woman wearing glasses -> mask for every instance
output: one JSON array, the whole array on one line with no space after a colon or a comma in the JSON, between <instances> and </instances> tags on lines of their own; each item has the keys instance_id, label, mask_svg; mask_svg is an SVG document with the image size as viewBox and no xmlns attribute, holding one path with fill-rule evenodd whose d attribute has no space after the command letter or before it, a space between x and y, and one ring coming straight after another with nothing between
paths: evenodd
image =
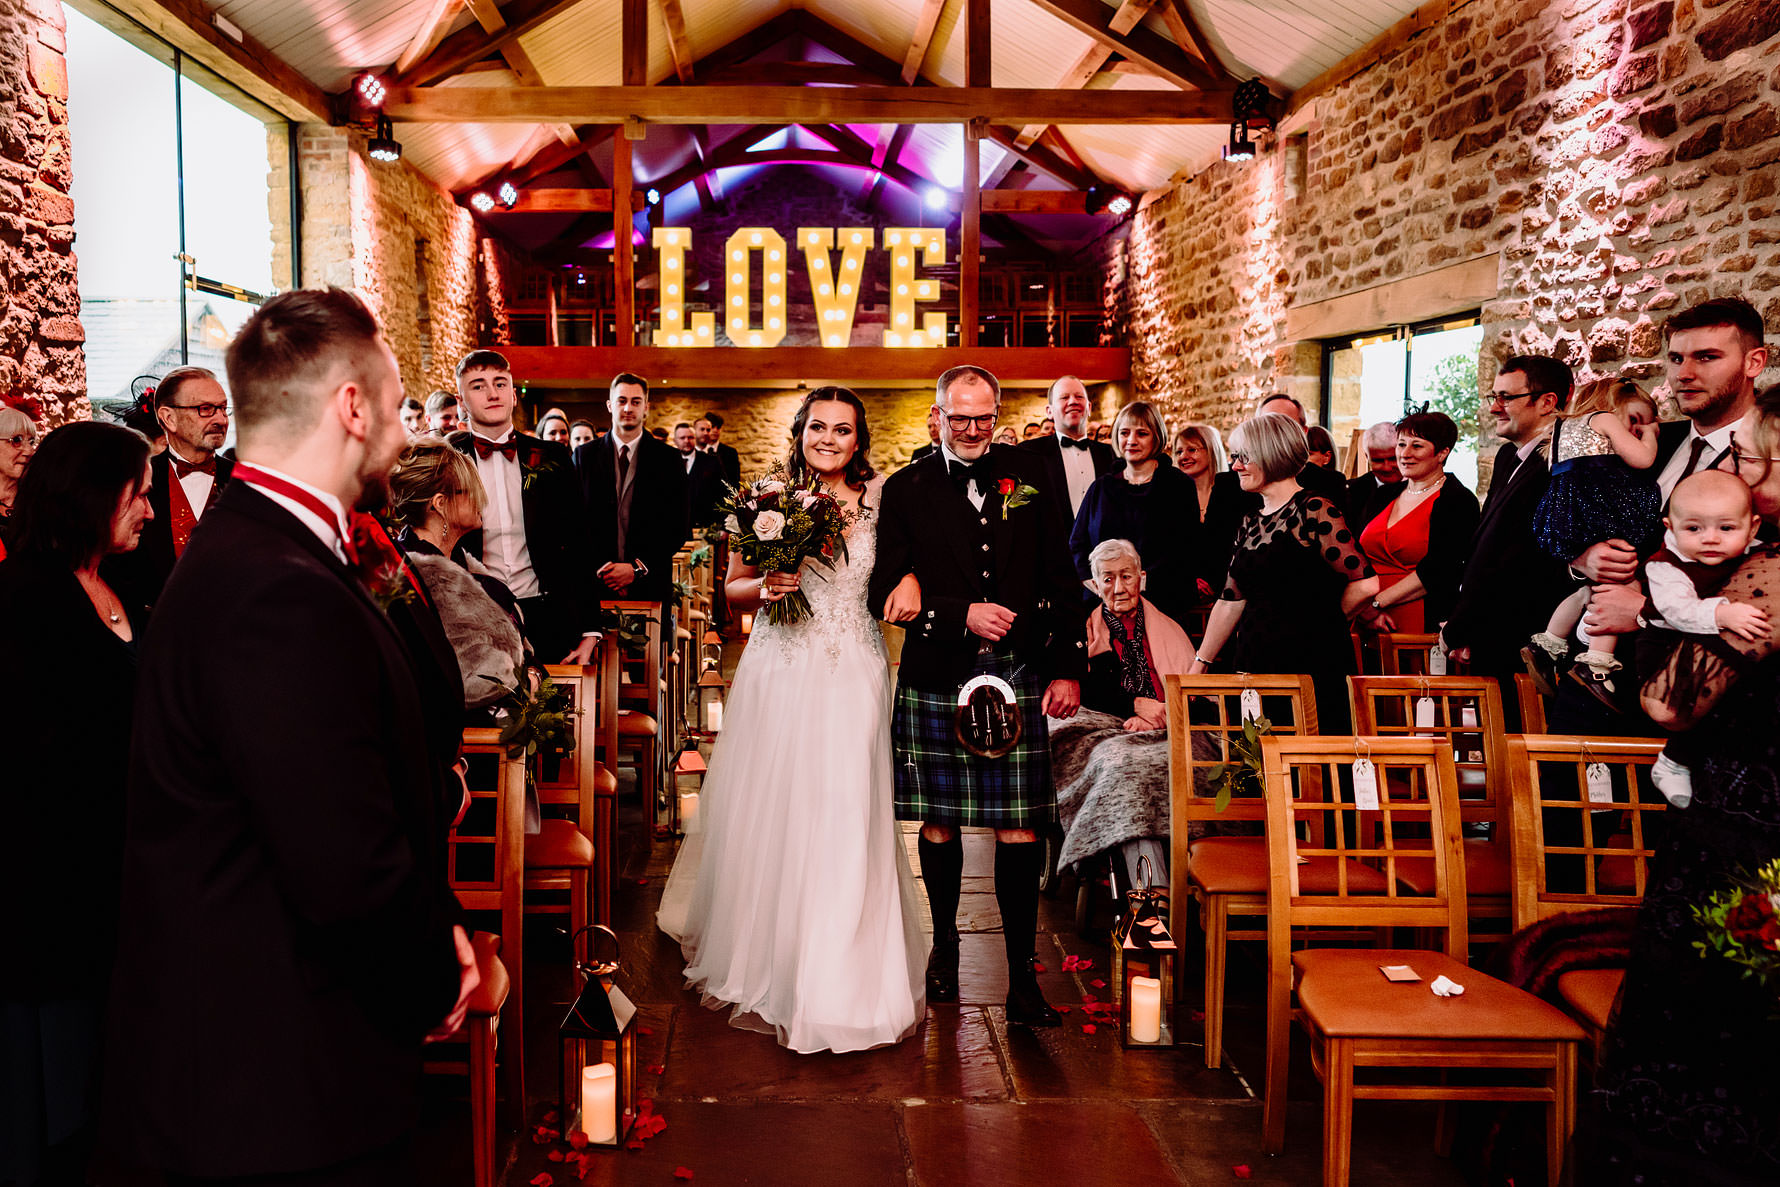
<instances>
[{"instance_id":1,"label":"woman wearing glasses","mask_svg":"<svg viewBox=\"0 0 1780 1187\"><path fill-rule=\"evenodd\" d=\"M1356 669L1348 621L1377 594L1378 581L1339 509L1330 499L1302 489L1297 479L1309 453L1305 430L1290 417L1270 412L1245 421L1232 435L1230 457L1244 491L1260 495L1261 505L1243 519L1222 597L1212 612L1191 673L1219 670L1260 674L1309 673L1315 681L1320 722L1325 733L1344 733L1349 719L1344 679Z\"/></svg>"},{"instance_id":2,"label":"woman wearing glasses","mask_svg":"<svg viewBox=\"0 0 1780 1187\"><path fill-rule=\"evenodd\" d=\"M0 406L0 559L4 559L12 521L13 508L20 481L36 448L37 435L35 423L21 409Z\"/></svg>"}]
</instances>

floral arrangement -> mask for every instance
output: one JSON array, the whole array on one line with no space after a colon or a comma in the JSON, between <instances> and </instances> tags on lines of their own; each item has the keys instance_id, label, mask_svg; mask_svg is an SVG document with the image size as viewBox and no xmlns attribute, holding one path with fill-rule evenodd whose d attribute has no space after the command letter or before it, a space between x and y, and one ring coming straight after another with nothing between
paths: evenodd
<instances>
[{"instance_id":1,"label":"floral arrangement","mask_svg":"<svg viewBox=\"0 0 1780 1187\"><path fill-rule=\"evenodd\" d=\"M1706 902L1693 908L1695 918L1705 931L1705 938L1693 943L1703 957L1717 955L1743 967L1743 976L1752 977L1772 988L1780 988L1780 857L1759 868L1754 877L1711 895Z\"/></svg>"},{"instance_id":2,"label":"floral arrangement","mask_svg":"<svg viewBox=\"0 0 1780 1187\"><path fill-rule=\"evenodd\" d=\"M725 530L745 563L765 573L796 573L807 558L832 568L836 557L845 557L845 531L852 517L813 475L804 485L792 482L782 468L731 492L719 507ZM810 615L811 607L801 588L765 605L763 612L768 622L778 625L795 623Z\"/></svg>"},{"instance_id":3,"label":"floral arrangement","mask_svg":"<svg viewBox=\"0 0 1780 1187\"><path fill-rule=\"evenodd\" d=\"M382 523L368 513L354 512L348 521L357 562L357 573L368 594L387 615L397 603L425 600L421 585Z\"/></svg>"},{"instance_id":4,"label":"floral arrangement","mask_svg":"<svg viewBox=\"0 0 1780 1187\"><path fill-rule=\"evenodd\" d=\"M525 761L527 782L533 781L533 761L540 755L565 756L574 750L576 739L574 720L580 710L573 706L568 692L555 684L542 669L535 667L529 670L522 668L515 672L514 684L495 706L500 732L500 742L510 759Z\"/></svg>"},{"instance_id":5,"label":"floral arrangement","mask_svg":"<svg viewBox=\"0 0 1780 1187\"><path fill-rule=\"evenodd\" d=\"M1039 493L1036 487L1019 483L1014 479L1005 477L998 480L998 492L1003 498L1001 515L1004 522L1010 510L1018 509L1026 504Z\"/></svg>"},{"instance_id":6,"label":"floral arrangement","mask_svg":"<svg viewBox=\"0 0 1780 1187\"><path fill-rule=\"evenodd\" d=\"M1207 781L1215 792L1214 810L1221 812L1227 807L1233 795L1260 797L1263 793L1263 763L1260 738L1273 732L1270 721L1264 718L1245 718L1239 733L1230 736L1228 741L1230 760L1208 768Z\"/></svg>"}]
</instances>

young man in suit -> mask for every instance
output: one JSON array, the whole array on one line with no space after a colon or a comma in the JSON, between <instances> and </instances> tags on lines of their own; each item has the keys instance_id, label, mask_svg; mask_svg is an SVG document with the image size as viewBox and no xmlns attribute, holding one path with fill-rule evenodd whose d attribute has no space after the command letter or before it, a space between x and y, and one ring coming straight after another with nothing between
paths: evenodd
<instances>
[{"instance_id":1,"label":"young man in suit","mask_svg":"<svg viewBox=\"0 0 1780 1187\"><path fill-rule=\"evenodd\" d=\"M570 455L566 446L518 432L513 422L518 398L506 357L485 348L468 353L456 367L459 401L470 415L470 428L447 437L453 447L474 458L488 498L479 539L478 557L519 599L528 635L541 655L570 664L586 664L593 653L594 601L587 531Z\"/></svg>"},{"instance_id":2,"label":"young man in suit","mask_svg":"<svg viewBox=\"0 0 1780 1187\"><path fill-rule=\"evenodd\" d=\"M171 370L156 384L153 398L156 417L166 433L167 449L151 459L150 503L155 515L143 530L137 550L108 557L105 566L107 577L114 577L119 595L138 608L152 609L199 521L216 501L232 475L233 461L219 455L230 426L229 400L212 370L189 365Z\"/></svg>"},{"instance_id":3,"label":"young man in suit","mask_svg":"<svg viewBox=\"0 0 1780 1187\"><path fill-rule=\"evenodd\" d=\"M390 468L404 443L399 369L369 310L349 292L297 289L270 299L243 327L226 355L240 433L237 471L170 578L143 648L126 818L123 911L108 1042L106 1128L111 1142L173 1183L269 1183L302 1187L413 1182L409 1145L418 1112L423 1045L460 1027L479 974L444 865L452 797L428 754L422 702L408 651L354 568L349 512L381 505Z\"/></svg>"},{"instance_id":4,"label":"young man in suit","mask_svg":"<svg viewBox=\"0 0 1780 1187\"><path fill-rule=\"evenodd\" d=\"M1531 521L1550 480L1549 462L1543 449L1556 415L1569 401L1573 380L1569 367L1557 360L1539 356L1512 356L1502 365L1485 405L1504 444L1500 447L1454 608L1441 634L1452 659L1469 664L1469 672L1502 681L1506 703L1515 704L1512 675L1521 669L1520 649L1572 587L1563 562L1550 557L1534 536Z\"/></svg>"},{"instance_id":5,"label":"young man in suit","mask_svg":"<svg viewBox=\"0 0 1780 1187\"><path fill-rule=\"evenodd\" d=\"M1046 489L1064 523L1071 526L1089 488L1098 477L1120 468L1121 463L1109 445L1090 441L1087 436L1089 401L1084 385L1075 376L1064 376L1052 382L1047 397L1048 423L1054 423L1056 432L1023 442L1016 446L1042 460L1048 479Z\"/></svg>"},{"instance_id":6,"label":"young man in suit","mask_svg":"<svg viewBox=\"0 0 1780 1187\"><path fill-rule=\"evenodd\" d=\"M1028 1026L1059 1026L1059 1015L1045 1002L1032 969L1043 853L1038 833L1056 821L1055 791L1050 774L1046 716L1072 717L1080 707L1080 679L1087 669L1083 616L1076 612L1075 573L1056 503L1043 489L1050 477L1037 460L1018 448L991 448L1000 402L997 380L982 368L961 365L942 374L935 388L942 419L940 451L890 476L882 492L869 604L888 621L907 623L892 722L897 818L921 821L920 863L932 910L935 942L925 977L928 1002L958 1001L960 945L956 925L963 859L958 827L990 827L996 830L995 882L1009 973L1008 1022ZM966 751L957 738L954 722L960 687L977 676L993 677L1013 688L1022 729L1014 749L993 759ZM920 583L919 605L906 602L899 583L912 572ZM1036 491L1022 500L1020 487Z\"/></svg>"},{"instance_id":7,"label":"young man in suit","mask_svg":"<svg viewBox=\"0 0 1780 1187\"><path fill-rule=\"evenodd\" d=\"M695 430L689 422L680 422L674 426L672 439L685 467L689 523L692 527L701 527L709 524L715 516L717 505L724 495L724 481L715 456L696 449Z\"/></svg>"},{"instance_id":8,"label":"young man in suit","mask_svg":"<svg viewBox=\"0 0 1780 1187\"><path fill-rule=\"evenodd\" d=\"M920 446L911 453L910 464L938 451L940 438L939 420L940 414L938 406L930 406L927 418L927 426L930 436L930 442L926 445Z\"/></svg>"},{"instance_id":9,"label":"young man in suit","mask_svg":"<svg viewBox=\"0 0 1780 1187\"><path fill-rule=\"evenodd\" d=\"M666 601L672 582L672 557L687 540L687 466L678 451L643 430L649 406L647 381L632 373L621 373L610 382L608 403L613 432L575 451L574 461L590 525L592 561L602 600Z\"/></svg>"},{"instance_id":10,"label":"young man in suit","mask_svg":"<svg viewBox=\"0 0 1780 1187\"><path fill-rule=\"evenodd\" d=\"M439 390L429 394L424 406L427 431L433 436L444 439L462 428L462 415L460 403L456 393Z\"/></svg>"},{"instance_id":11,"label":"young man in suit","mask_svg":"<svg viewBox=\"0 0 1780 1187\"><path fill-rule=\"evenodd\" d=\"M739 455L733 447L723 444L721 439L725 424L724 418L720 414L712 412L700 417L694 424L695 435L700 451L712 455L717 462L722 479L732 486L739 486L741 481Z\"/></svg>"}]
</instances>

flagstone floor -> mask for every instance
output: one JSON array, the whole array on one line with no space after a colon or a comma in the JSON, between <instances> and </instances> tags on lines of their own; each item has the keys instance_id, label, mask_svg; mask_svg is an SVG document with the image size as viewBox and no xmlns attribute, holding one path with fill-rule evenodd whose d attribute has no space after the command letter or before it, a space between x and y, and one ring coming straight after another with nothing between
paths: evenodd
<instances>
[{"instance_id":1,"label":"flagstone floor","mask_svg":"<svg viewBox=\"0 0 1780 1187\"><path fill-rule=\"evenodd\" d=\"M678 947L653 927L654 912L675 851L671 840L648 844L640 817L629 822L617 922L624 949L623 987L640 1005L642 1092L667 1126L638 1150L600 1151L579 1180L577 1163L550 1159L568 1148L538 1135L557 1105L555 1027L572 997L567 941L551 916L534 916L527 937L525 1130L515 1133L504 1105L499 1176L501 1184L672 1184L689 1176L697 1184L894 1184L900 1187L1055 1183L1072 1187L1124 1184L1316 1183L1320 1178L1320 1090L1300 1049L1294 1062L1286 1152L1270 1159L1260 1149L1263 1028L1259 946L1238 946L1231 963L1225 1063L1218 1071L1205 1069L1193 1005L1179 1019L1184 1043L1174 1050L1125 1051L1113 1025L1084 1033L1083 1001L1107 996L1109 900L1096 911L1094 939L1078 935L1073 894L1043 902L1040 927L1041 983L1051 1003L1070 1010L1061 1029L1035 1032L1004 1025L1006 975L991 876L993 837L966 833L962 1003L931 1006L920 1032L896 1047L840 1056L788 1054L768 1036L732 1028L682 987ZM1357 1110L1353 1183L1457 1184L1461 1175L1432 1152L1433 1110L1427 1106L1364 1101ZM429 1090L425 1154L428 1184L470 1184L466 1105L460 1077L437 1077ZM1192 1000L1200 973L1189 934L1186 975ZM1067 954L1093 961L1085 972L1059 972Z\"/></svg>"}]
</instances>

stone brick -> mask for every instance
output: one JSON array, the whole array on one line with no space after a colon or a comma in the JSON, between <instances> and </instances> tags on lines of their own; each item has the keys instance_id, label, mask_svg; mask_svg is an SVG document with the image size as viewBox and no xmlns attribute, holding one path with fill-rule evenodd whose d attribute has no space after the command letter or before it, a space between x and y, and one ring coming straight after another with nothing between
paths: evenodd
<instances>
[{"instance_id":1,"label":"stone brick","mask_svg":"<svg viewBox=\"0 0 1780 1187\"><path fill-rule=\"evenodd\" d=\"M1743 149L1773 136L1780 128L1780 119L1772 106L1762 105L1753 111L1732 121L1726 129L1724 146L1731 150Z\"/></svg>"},{"instance_id":2,"label":"stone brick","mask_svg":"<svg viewBox=\"0 0 1780 1187\"><path fill-rule=\"evenodd\" d=\"M1760 73L1751 70L1680 103L1680 122L1686 125L1706 116L1722 114L1754 98L1760 89L1761 79Z\"/></svg>"},{"instance_id":3,"label":"stone brick","mask_svg":"<svg viewBox=\"0 0 1780 1187\"><path fill-rule=\"evenodd\" d=\"M1636 50L1654 43L1668 36L1671 27L1674 9L1673 0L1662 0L1662 2L1638 9L1630 15L1627 21L1627 49Z\"/></svg>"},{"instance_id":4,"label":"stone brick","mask_svg":"<svg viewBox=\"0 0 1780 1187\"><path fill-rule=\"evenodd\" d=\"M27 45L31 81L38 93L45 96L65 101L68 96L68 78L65 56L36 38Z\"/></svg>"},{"instance_id":5,"label":"stone brick","mask_svg":"<svg viewBox=\"0 0 1780 1187\"><path fill-rule=\"evenodd\" d=\"M1428 134L1435 140L1449 139L1488 120L1493 113L1490 97L1479 93L1462 102L1454 104L1435 115L1428 125Z\"/></svg>"},{"instance_id":6,"label":"stone brick","mask_svg":"<svg viewBox=\"0 0 1780 1187\"><path fill-rule=\"evenodd\" d=\"M1648 53L1625 58L1615 69L1610 86L1610 93L1615 97L1624 97L1654 84L1658 80L1659 67L1657 53Z\"/></svg>"},{"instance_id":7,"label":"stone brick","mask_svg":"<svg viewBox=\"0 0 1780 1187\"><path fill-rule=\"evenodd\" d=\"M1702 53L1709 61L1721 61L1737 51L1763 42L1780 30L1780 0L1742 0L1699 29L1696 39Z\"/></svg>"},{"instance_id":8,"label":"stone brick","mask_svg":"<svg viewBox=\"0 0 1780 1187\"><path fill-rule=\"evenodd\" d=\"M61 316L46 319L39 324L39 335L45 342L66 343L83 343L86 337L83 327L78 317L70 316Z\"/></svg>"},{"instance_id":9,"label":"stone brick","mask_svg":"<svg viewBox=\"0 0 1780 1187\"><path fill-rule=\"evenodd\" d=\"M1639 116L1639 126L1644 135L1656 139L1665 139L1674 134L1678 128L1677 109L1674 104L1668 104L1663 106L1641 112Z\"/></svg>"},{"instance_id":10,"label":"stone brick","mask_svg":"<svg viewBox=\"0 0 1780 1187\"><path fill-rule=\"evenodd\" d=\"M1713 124L1683 141L1676 149L1676 159L1680 161L1696 160L1718 151L1721 145L1724 125L1720 124Z\"/></svg>"}]
</instances>

